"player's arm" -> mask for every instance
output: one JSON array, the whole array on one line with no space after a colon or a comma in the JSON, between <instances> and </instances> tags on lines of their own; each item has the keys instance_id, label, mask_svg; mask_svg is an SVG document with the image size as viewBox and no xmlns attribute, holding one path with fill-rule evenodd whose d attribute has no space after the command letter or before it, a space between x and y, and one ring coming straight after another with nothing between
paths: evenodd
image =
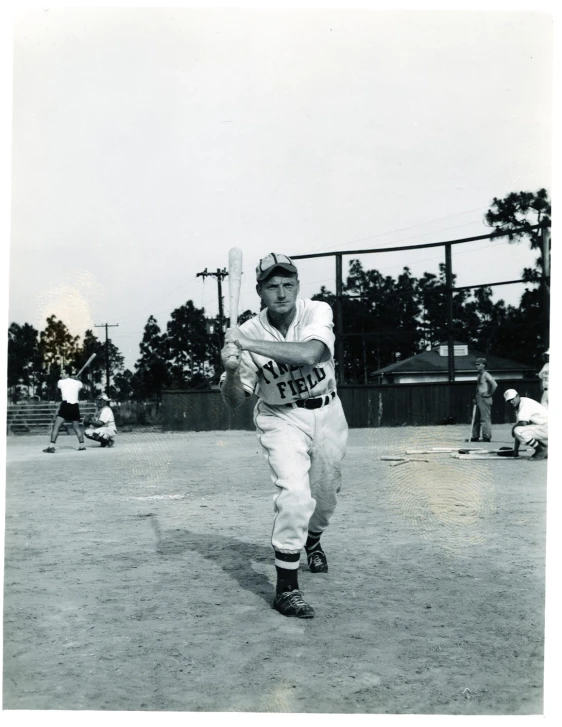
<instances>
[{"instance_id":1,"label":"player's arm","mask_svg":"<svg viewBox=\"0 0 562 727\"><path fill-rule=\"evenodd\" d=\"M498 385L497 384L497 383L493 377L489 372L487 372L487 376L489 385L489 395L492 396L496 390Z\"/></svg>"},{"instance_id":2,"label":"player's arm","mask_svg":"<svg viewBox=\"0 0 562 727\"><path fill-rule=\"evenodd\" d=\"M272 359L278 363L298 366L309 365L313 366L325 359L326 346L321 340L311 340L303 342L281 342L253 339L244 335L236 328L227 330L226 341L230 343L237 342L241 349Z\"/></svg>"}]
</instances>

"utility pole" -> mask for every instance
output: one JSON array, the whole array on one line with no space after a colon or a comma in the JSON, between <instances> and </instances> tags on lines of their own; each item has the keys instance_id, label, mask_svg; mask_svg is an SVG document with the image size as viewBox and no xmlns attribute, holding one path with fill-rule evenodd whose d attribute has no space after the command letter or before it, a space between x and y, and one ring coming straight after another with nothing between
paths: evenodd
<instances>
[{"instance_id":1,"label":"utility pole","mask_svg":"<svg viewBox=\"0 0 562 727\"><path fill-rule=\"evenodd\" d=\"M202 276L204 280L208 276L217 278L218 292L219 322L219 350L223 348L223 327L224 319L222 289L222 281L229 273L223 268L222 270L218 269L214 272L209 272L206 267L205 270L196 274L196 278Z\"/></svg>"},{"instance_id":2,"label":"utility pole","mask_svg":"<svg viewBox=\"0 0 562 727\"><path fill-rule=\"evenodd\" d=\"M448 379L451 383L455 381L454 341L453 295L453 278L452 265L451 244L445 244L446 300L447 322L448 358Z\"/></svg>"},{"instance_id":3,"label":"utility pole","mask_svg":"<svg viewBox=\"0 0 562 727\"><path fill-rule=\"evenodd\" d=\"M105 355L106 377L106 394L108 395L109 388L110 384L110 369L109 365L108 328L111 327L118 327L118 324L111 324L105 323L103 324L95 324L94 328L95 327L105 328Z\"/></svg>"}]
</instances>

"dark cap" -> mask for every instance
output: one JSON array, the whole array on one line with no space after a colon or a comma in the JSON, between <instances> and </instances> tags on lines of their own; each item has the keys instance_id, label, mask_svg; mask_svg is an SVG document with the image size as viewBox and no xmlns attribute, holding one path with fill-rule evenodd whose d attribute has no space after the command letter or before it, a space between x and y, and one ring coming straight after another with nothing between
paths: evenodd
<instances>
[{"instance_id":1,"label":"dark cap","mask_svg":"<svg viewBox=\"0 0 562 727\"><path fill-rule=\"evenodd\" d=\"M256 269L256 279L259 282L265 279L272 273L275 268L281 268L281 269L294 274L298 274L298 271L290 258L285 255L277 253L270 253L261 259Z\"/></svg>"},{"instance_id":2,"label":"dark cap","mask_svg":"<svg viewBox=\"0 0 562 727\"><path fill-rule=\"evenodd\" d=\"M474 362L477 364L482 364L486 365L487 364L487 360L484 358L479 358Z\"/></svg>"}]
</instances>

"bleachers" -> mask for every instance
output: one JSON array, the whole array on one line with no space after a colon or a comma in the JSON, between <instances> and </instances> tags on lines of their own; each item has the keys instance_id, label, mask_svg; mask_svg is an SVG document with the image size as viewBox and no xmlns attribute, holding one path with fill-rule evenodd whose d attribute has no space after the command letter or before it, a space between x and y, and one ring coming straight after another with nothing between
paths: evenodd
<instances>
[{"instance_id":1,"label":"bleachers","mask_svg":"<svg viewBox=\"0 0 562 727\"><path fill-rule=\"evenodd\" d=\"M7 416L7 434L26 433L49 430L53 423L61 402L19 402L21 403L8 405ZM80 412L82 417L94 414L96 410L96 405L92 402L80 402ZM71 425L63 425L60 430L61 434L66 429L66 433L73 433L73 429Z\"/></svg>"}]
</instances>

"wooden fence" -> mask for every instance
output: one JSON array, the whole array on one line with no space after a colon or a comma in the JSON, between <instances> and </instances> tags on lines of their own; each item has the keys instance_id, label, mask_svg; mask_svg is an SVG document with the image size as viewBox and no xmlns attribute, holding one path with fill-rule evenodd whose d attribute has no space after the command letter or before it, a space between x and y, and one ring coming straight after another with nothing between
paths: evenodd
<instances>
[{"instance_id":1,"label":"wooden fence","mask_svg":"<svg viewBox=\"0 0 562 727\"><path fill-rule=\"evenodd\" d=\"M448 423L470 424L475 381L450 383L390 384L374 386L341 386L338 391L350 428L365 428L370 427L436 425ZM232 411L223 404L219 391L205 391L169 390L163 394L161 413L162 431L254 430L253 413L256 397L250 397L239 409ZM513 410L504 402L503 393L507 388L515 388L520 394L540 401L540 385L538 380L520 380L500 381L492 404L492 422L498 424L514 421Z\"/></svg>"}]
</instances>

